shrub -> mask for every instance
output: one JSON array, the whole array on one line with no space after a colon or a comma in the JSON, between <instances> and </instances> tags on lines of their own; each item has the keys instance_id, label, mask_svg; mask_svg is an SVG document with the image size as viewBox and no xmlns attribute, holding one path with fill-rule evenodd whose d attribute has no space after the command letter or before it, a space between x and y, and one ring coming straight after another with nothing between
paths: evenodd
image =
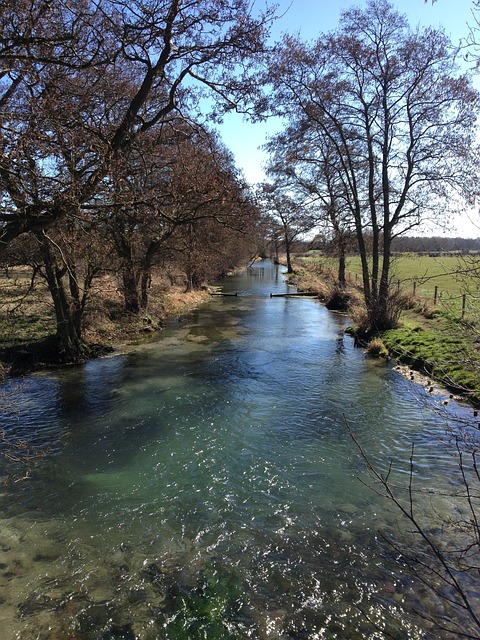
<instances>
[{"instance_id":1,"label":"shrub","mask_svg":"<svg viewBox=\"0 0 480 640\"><path fill-rule=\"evenodd\" d=\"M331 310L342 311L346 311L350 309L351 296L347 289L336 284L329 291L325 298L325 305L327 309Z\"/></svg>"},{"instance_id":2,"label":"shrub","mask_svg":"<svg viewBox=\"0 0 480 640\"><path fill-rule=\"evenodd\" d=\"M386 358L389 354L388 350L383 342L380 338L374 338L370 340L366 347L365 352L367 355L375 357L381 357Z\"/></svg>"}]
</instances>

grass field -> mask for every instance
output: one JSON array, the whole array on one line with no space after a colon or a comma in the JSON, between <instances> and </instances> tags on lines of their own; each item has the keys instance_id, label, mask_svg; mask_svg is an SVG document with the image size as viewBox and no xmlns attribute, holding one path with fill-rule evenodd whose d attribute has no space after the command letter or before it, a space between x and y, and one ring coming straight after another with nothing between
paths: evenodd
<instances>
[{"instance_id":1,"label":"grass field","mask_svg":"<svg viewBox=\"0 0 480 640\"><path fill-rule=\"evenodd\" d=\"M480 310L480 256L441 256L435 257L410 254L402 254L393 258L391 272L392 281L394 286L398 286L406 293L414 293L419 297L434 302L435 288L437 288L437 302L457 311L461 309L464 294L466 294L466 311L475 314ZM361 269L360 256L352 256L347 259L347 272L351 280L357 279L360 283ZM305 262L315 261L323 263L326 268L335 268L335 259L318 255L313 251L310 256L305 258Z\"/></svg>"},{"instance_id":2,"label":"grass field","mask_svg":"<svg viewBox=\"0 0 480 640\"><path fill-rule=\"evenodd\" d=\"M0 275L0 347L24 344L42 339L54 331L55 325L52 307L45 284L38 278L32 284L32 269L28 267L16 267L9 269L8 276L4 271Z\"/></svg>"}]
</instances>

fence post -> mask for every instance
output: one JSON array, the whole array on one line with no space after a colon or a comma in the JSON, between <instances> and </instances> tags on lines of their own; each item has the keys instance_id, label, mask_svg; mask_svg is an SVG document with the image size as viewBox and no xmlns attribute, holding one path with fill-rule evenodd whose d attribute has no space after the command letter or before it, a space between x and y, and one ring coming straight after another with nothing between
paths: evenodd
<instances>
[{"instance_id":1,"label":"fence post","mask_svg":"<svg viewBox=\"0 0 480 640\"><path fill-rule=\"evenodd\" d=\"M438 304L437 303L438 289L438 285L436 285L434 291L434 305Z\"/></svg>"},{"instance_id":2,"label":"fence post","mask_svg":"<svg viewBox=\"0 0 480 640\"><path fill-rule=\"evenodd\" d=\"M415 279L413 282L413 296L417 295L416 294L416 287L417 283Z\"/></svg>"},{"instance_id":3,"label":"fence post","mask_svg":"<svg viewBox=\"0 0 480 640\"><path fill-rule=\"evenodd\" d=\"M462 297L462 319L463 319L465 315L466 305L466 294L464 293Z\"/></svg>"}]
</instances>

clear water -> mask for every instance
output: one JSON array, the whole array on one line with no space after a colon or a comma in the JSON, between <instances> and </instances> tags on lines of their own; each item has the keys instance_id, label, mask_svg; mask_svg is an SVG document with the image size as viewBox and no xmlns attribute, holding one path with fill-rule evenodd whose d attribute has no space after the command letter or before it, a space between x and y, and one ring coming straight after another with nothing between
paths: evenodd
<instances>
[{"instance_id":1,"label":"clear water","mask_svg":"<svg viewBox=\"0 0 480 640\"><path fill-rule=\"evenodd\" d=\"M382 626L398 639L439 637L412 617L411 610L432 604L401 571L390 548L377 535L378 529L388 535L402 527L396 512L359 479L366 476L361 456L348 434L347 421L380 468L394 458L399 480L406 479L411 443L416 442L419 483L453 483L455 466L445 434L445 418L437 412L440 398L431 399L392 367L367 359L343 333L348 320L309 299L269 297L288 290L279 268L262 262L222 283L225 292L238 292L238 297L216 297L154 340L125 355L94 361L83 366L25 378L15 396L16 406L4 412L0 427L50 450L47 460L37 465L30 479L6 486L0 500L0 625L6 638L65 640L283 638L380 638Z\"/></svg>"}]
</instances>

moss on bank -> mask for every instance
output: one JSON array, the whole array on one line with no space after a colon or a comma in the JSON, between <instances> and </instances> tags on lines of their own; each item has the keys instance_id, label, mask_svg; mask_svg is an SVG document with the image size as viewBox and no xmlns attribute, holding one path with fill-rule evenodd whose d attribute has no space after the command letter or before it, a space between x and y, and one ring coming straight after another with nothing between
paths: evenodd
<instances>
[{"instance_id":1,"label":"moss on bank","mask_svg":"<svg viewBox=\"0 0 480 640\"><path fill-rule=\"evenodd\" d=\"M473 327L459 320L452 319L446 314L440 313L429 319L414 316L410 313L403 315L403 325L399 328L383 332L381 337L390 352L403 362L418 370L424 371L448 388L461 393L476 405L480 405L480 337Z\"/></svg>"}]
</instances>

